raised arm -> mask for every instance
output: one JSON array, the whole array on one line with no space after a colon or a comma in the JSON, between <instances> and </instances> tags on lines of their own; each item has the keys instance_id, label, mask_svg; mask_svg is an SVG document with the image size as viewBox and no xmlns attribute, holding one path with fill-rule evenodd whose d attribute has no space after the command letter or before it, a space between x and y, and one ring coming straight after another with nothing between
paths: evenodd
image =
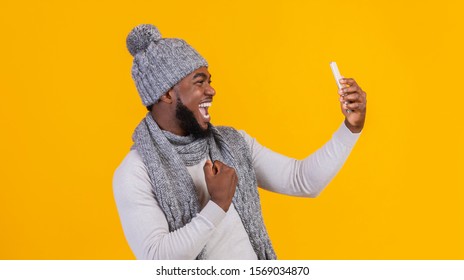
<instances>
[{"instance_id":1,"label":"raised arm","mask_svg":"<svg viewBox=\"0 0 464 280\"><path fill-rule=\"evenodd\" d=\"M243 131L240 132L247 142L252 152L253 163L254 167L260 187L274 192L296 196L311 197L317 196L334 177L343 165L356 142L360 134L352 133L343 122L338 130L334 133L332 138L321 148L307 157L303 160L297 160L277 153L263 146Z\"/></svg>"}]
</instances>

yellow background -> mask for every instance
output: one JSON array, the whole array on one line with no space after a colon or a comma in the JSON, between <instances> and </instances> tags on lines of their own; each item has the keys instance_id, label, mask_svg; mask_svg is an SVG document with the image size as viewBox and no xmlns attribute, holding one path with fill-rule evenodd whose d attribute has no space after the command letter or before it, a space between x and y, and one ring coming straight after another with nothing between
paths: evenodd
<instances>
[{"instance_id":1,"label":"yellow background","mask_svg":"<svg viewBox=\"0 0 464 280\"><path fill-rule=\"evenodd\" d=\"M457 1L127 1L3 1L0 13L1 44L0 121L1 128L0 205L0 259L133 259L124 237L112 194L112 174L130 148L132 131L145 114L130 74L132 59L125 46L126 34L139 23L154 23L165 37L182 37L208 59L217 94L211 111L213 124L229 125L245 130L271 149L296 158L304 158L328 140L344 119L339 110L337 90L329 66L330 61L337 61L343 75L356 78L368 95L368 116L364 132L343 169L317 199L303 199L261 192L265 222L280 259L464 259L463 139L462 94L463 44L463 6Z\"/></svg>"}]
</instances>

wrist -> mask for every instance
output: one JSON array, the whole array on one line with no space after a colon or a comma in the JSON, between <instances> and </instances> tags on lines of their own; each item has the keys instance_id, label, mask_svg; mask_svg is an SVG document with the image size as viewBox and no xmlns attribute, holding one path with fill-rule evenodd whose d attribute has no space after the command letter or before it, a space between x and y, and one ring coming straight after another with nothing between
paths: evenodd
<instances>
[{"instance_id":1,"label":"wrist","mask_svg":"<svg viewBox=\"0 0 464 280\"><path fill-rule=\"evenodd\" d=\"M364 125L363 124L361 125L355 126L349 123L347 119L345 119L345 124L348 129L353 133L360 133L362 130Z\"/></svg>"},{"instance_id":2,"label":"wrist","mask_svg":"<svg viewBox=\"0 0 464 280\"><path fill-rule=\"evenodd\" d=\"M227 212L230 206L231 202L226 201L221 199L217 199L211 198L211 202L212 201L218 206L224 210L224 212Z\"/></svg>"}]
</instances>

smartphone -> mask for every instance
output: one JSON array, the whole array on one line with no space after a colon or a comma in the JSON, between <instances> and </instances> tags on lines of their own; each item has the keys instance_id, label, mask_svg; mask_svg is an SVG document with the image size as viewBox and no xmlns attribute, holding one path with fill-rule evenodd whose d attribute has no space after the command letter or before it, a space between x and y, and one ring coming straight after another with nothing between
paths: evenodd
<instances>
[{"instance_id":1,"label":"smartphone","mask_svg":"<svg viewBox=\"0 0 464 280\"><path fill-rule=\"evenodd\" d=\"M340 89L344 86L339 83L341 82L339 82L342 77L339 70L337 65L336 62L330 62L330 66L332 70L333 75L336 81L338 88ZM346 111L347 113L351 113L351 110L347 109Z\"/></svg>"},{"instance_id":2,"label":"smartphone","mask_svg":"<svg viewBox=\"0 0 464 280\"><path fill-rule=\"evenodd\" d=\"M339 70L337 65L336 62L330 62L330 66L332 70L333 75L336 81L338 88L341 89L342 87L342 86L339 81L342 77Z\"/></svg>"}]
</instances>

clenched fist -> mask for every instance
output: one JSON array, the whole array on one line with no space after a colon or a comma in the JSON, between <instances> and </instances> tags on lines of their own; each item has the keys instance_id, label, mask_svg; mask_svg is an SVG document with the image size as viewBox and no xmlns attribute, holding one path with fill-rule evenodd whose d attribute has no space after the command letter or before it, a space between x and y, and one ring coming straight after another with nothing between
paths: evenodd
<instances>
[{"instance_id":1,"label":"clenched fist","mask_svg":"<svg viewBox=\"0 0 464 280\"><path fill-rule=\"evenodd\" d=\"M234 169L221 162L216 160L214 164L209 160L207 160L204 166L205 180L206 180L207 188L212 200L225 211L227 212L232 202L232 199L235 193L236 187L238 182L238 178Z\"/></svg>"}]
</instances>

